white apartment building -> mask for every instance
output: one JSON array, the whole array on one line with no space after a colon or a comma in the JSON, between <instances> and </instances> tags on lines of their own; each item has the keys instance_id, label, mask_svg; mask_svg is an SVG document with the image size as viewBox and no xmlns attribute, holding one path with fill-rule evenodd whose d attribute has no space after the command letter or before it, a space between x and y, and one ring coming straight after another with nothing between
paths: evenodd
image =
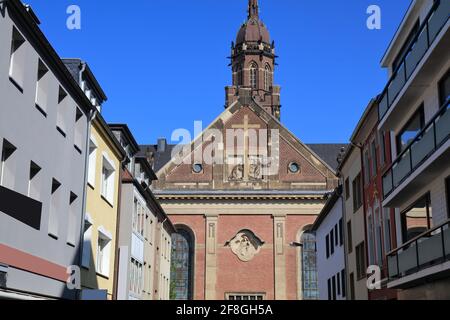
<instances>
[{"instance_id":1,"label":"white apartment building","mask_svg":"<svg viewBox=\"0 0 450 320\"><path fill-rule=\"evenodd\" d=\"M316 238L319 297L320 300L347 300L347 285L345 263L344 219L343 212L342 187L340 187L331 194L313 226L311 231L315 233Z\"/></svg>"},{"instance_id":2,"label":"white apartment building","mask_svg":"<svg viewBox=\"0 0 450 320\"><path fill-rule=\"evenodd\" d=\"M390 78L379 100L379 131L390 133L392 149L392 164L383 177L383 207L396 208L397 248L388 255L389 288L400 289L399 299L450 299L450 230L449 226L450 150L450 114L448 107L450 92L450 20L450 0L414 0L395 35L382 60L382 66L388 69Z\"/></svg>"}]
</instances>

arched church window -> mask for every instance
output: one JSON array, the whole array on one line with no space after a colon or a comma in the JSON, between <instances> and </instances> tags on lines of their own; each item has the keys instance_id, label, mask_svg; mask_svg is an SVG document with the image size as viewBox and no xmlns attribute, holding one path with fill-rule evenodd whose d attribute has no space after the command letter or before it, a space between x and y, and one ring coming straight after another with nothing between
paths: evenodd
<instances>
[{"instance_id":1,"label":"arched church window","mask_svg":"<svg viewBox=\"0 0 450 320\"><path fill-rule=\"evenodd\" d=\"M171 273L170 300L192 300L193 298L194 265L194 237L192 231L187 229L178 227L178 232L172 235Z\"/></svg>"},{"instance_id":2,"label":"arched church window","mask_svg":"<svg viewBox=\"0 0 450 320\"><path fill-rule=\"evenodd\" d=\"M310 232L303 232L301 239L301 243L303 244L302 251L301 259L302 277L302 284L303 300L316 300L319 298L318 285L317 265L316 254L316 242L315 235Z\"/></svg>"},{"instance_id":3,"label":"arched church window","mask_svg":"<svg viewBox=\"0 0 450 320\"><path fill-rule=\"evenodd\" d=\"M264 80L265 90L268 91L269 91L272 86L272 78L271 69L269 65L266 65L265 68L264 77L265 75Z\"/></svg>"},{"instance_id":4,"label":"arched church window","mask_svg":"<svg viewBox=\"0 0 450 320\"><path fill-rule=\"evenodd\" d=\"M252 63L250 66L250 86L255 89L257 88L258 76L258 67L256 63Z\"/></svg>"}]
</instances>

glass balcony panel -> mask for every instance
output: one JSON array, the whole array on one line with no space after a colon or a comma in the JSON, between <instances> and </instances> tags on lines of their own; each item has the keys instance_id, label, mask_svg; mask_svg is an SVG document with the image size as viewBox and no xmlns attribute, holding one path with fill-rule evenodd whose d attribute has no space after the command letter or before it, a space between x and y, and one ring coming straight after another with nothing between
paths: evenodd
<instances>
[{"instance_id":1,"label":"glass balcony panel","mask_svg":"<svg viewBox=\"0 0 450 320\"><path fill-rule=\"evenodd\" d=\"M411 152L412 164L413 168L420 164L427 156L433 152L435 148L434 139L434 126L431 126L423 135L421 139L413 144L411 147Z\"/></svg>"},{"instance_id":2,"label":"glass balcony panel","mask_svg":"<svg viewBox=\"0 0 450 320\"><path fill-rule=\"evenodd\" d=\"M445 250L446 256L449 256L450 254L450 228L448 228L443 231L444 236Z\"/></svg>"},{"instance_id":3,"label":"glass balcony panel","mask_svg":"<svg viewBox=\"0 0 450 320\"><path fill-rule=\"evenodd\" d=\"M392 171L389 171L383 179L383 186L384 196L386 196L391 192L393 188L392 181Z\"/></svg>"},{"instance_id":4,"label":"glass balcony panel","mask_svg":"<svg viewBox=\"0 0 450 320\"><path fill-rule=\"evenodd\" d=\"M389 106L390 104L391 106L398 94L404 86L406 82L404 64L402 64L397 73L395 77L391 83L388 89L389 99Z\"/></svg>"},{"instance_id":5,"label":"glass balcony panel","mask_svg":"<svg viewBox=\"0 0 450 320\"><path fill-rule=\"evenodd\" d=\"M434 13L430 18L428 23L430 43L431 44L434 40L443 26L444 26L447 21L449 17L450 7L450 1L446 0L441 0L439 5L437 9Z\"/></svg>"},{"instance_id":6,"label":"glass balcony panel","mask_svg":"<svg viewBox=\"0 0 450 320\"><path fill-rule=\"evenodd\" d=\"M421 60L422 58L425 54L428 48L427 32L427 28L425 27L422 31L408 56L407 56L405 61L406 63L406 75L408 79L414 71L416 67Z\"/></svg>"},{"instance_id":7,"label":"glass balcony panel","mask_svg":"<svg viewBox=\"0 0 450 320\"><path fill-rule=\"evenodd\" d=\"M410 150L408 150L403 156L402 158L394 168L393 166L394 186L394 187L398 187L400 183L411 171L412 170L410 160Z\"/></svg>"},{"instance_id":8,"label":"glass balcony panel","mask_svg":"<svg viewBox=\"0 0 450 320\"><path fill-rule=\"evenodd\" d=\"M398 254L399 262L399 270L400 274L402 274L406 273L411 270L417 268L417 263L416 246L415 244L411 244L410 247L404 250Z\"/></svg>"},{"instance_id":9,"label":"glass balcony panel","mask_svg":"<svg viewBox=\"0 0 450 320\"><path fill-rule=\"evenodd\" d=\"M437 145L439 145L447 140L450 134L450 114L449 107L447 107L447 109L443 115L436 121L436 137Z\"/></svg>"},{"instance_id":10,"label":"glass balcony panel","mask_svg":"<svg viewBox=\"0 0 450 320\"><path fill-rule=\"evenodd\" d=\"M419 253L419 262L420 266L425 266L423 265L429 264L443 257L442 242L442 238L440 233L434 235L429 238L422 238L418 245Z\"/></svg>"},{"instance_id":11,"label":"glass balcony panel","mask_svg":"<svg viewBox=\"0 0 450 320\"><path fill-rule=\"evenodd\" d=\"M397 256L396 255L392 256L388 256L388 262L389 278L394 278L398 276L398 275Z\"/></svg>"},{"instance_id":12,"label":"glass balcony panel","mask_svg":"<svg viewBox=\"0 0 450 320\"><path fill-rule=\"evenodd\" d=\"M382 99L379 104L379 115L381 119L386 113L388 109L388 103L387 94L384 94L383 98Z\"/></svg>"}]
</instances>

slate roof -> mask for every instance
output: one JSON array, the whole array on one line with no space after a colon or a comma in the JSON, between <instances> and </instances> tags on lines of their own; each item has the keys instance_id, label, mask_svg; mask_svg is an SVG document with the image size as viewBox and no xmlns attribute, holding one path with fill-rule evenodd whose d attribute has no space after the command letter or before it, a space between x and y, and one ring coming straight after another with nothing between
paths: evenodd
<instances>
[{"instance_id":1,"label":"slate roof","mask_svg":"<svg viewBox=\"0 0 450 320\"><path fill-rule=\"evenodd\" d=\"M347 148L349 144L307 144L306 146L308 147L330 166L333 170L337 170L339 164L337 160L338 156L341 152L342 148ZM165 152L158 152L158 145L144 145L140 146L141 151L137 155L143 157L147 157L151 154L155 154L154 155L153 171L157 172L168 163L171 159L171 155L172 151L176 145L167 144Z\"/></svg>"},{"instance_id":2,"label":"slate roof","mask_svg":"<svg viewBox=\"0 0 450 320\"><path fill-rule=\"evenodd\" d=\"M337 159L343 148L346 150L349 145L347 144L307 144L307 146L323 160L334 170L336 171L339 165L338 161Z\"/></svg>"}]
</instances>

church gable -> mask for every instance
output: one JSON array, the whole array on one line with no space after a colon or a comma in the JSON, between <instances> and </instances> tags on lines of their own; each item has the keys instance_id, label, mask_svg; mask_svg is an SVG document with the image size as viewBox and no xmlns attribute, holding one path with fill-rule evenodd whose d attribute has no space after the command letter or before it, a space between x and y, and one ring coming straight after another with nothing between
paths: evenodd
<instances>
[{"instance_id":1,"label":"church gable","mask_svg":"<svg viewBox=\"0 0 450 320\"><path fill-rule=\"evenodd\" d=\"M173 159L158 172L159 180L156 188L169 190L188 189L232 190L248 189L253 190L289 190L293 189L306 190L330 190L336 186L336 178L332 169L285 128L272 116L252 100L241 99L224 111L204 132L201 137L188 146L188 153L183 154L186 163L178 164ZM198 161L199 150L201 155L210 155L214 161L213 165L205 159ZM219 138L215 136L219 134L223 135Z\"/></svg>"}]
</instances>

